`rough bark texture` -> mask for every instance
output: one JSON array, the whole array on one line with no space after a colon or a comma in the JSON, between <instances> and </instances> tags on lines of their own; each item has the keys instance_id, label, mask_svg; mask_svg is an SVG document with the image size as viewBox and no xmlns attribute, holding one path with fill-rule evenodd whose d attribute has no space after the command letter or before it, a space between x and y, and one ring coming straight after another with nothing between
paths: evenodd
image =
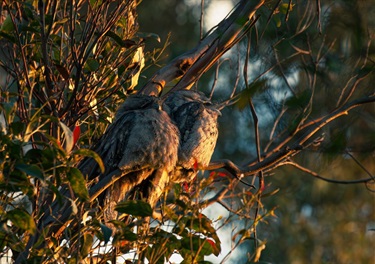
<instances>
[{"instance_id":1,"label":"rough bark texture","mask_svg":"<svg viewBox=\"0 0 375 264\"><path fill-rule=\"evenodd\" d=\"M231 15L220 23L213 31L203 38L195 48L174 59L167 65L154 74L149 81L140 91L140 93L152 95L156 95L160 94L166 84L175 79L182 79L174 86L173 90L189 89L200 77L206 71L227 51L241 40L251 26L256 11L264 4L264 0L258 1L241 1Z\"/></svg>"}]
</instances>

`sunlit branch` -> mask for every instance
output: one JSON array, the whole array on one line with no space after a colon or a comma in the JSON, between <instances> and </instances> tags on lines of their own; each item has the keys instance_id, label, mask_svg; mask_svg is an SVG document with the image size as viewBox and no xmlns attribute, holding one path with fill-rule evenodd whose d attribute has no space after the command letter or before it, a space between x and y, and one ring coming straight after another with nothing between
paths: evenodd
<instances>
[{"instance_id":1,"label":"sunlit branch","mask_svg":"<svg viewBox=\"0 0 375 264\"><path fill-rule=\"evenodd\" d=\"M256 12L263 4L265 0L253 1L248 1L242 0L230 16L222 21L210 34L203 38L201 42L194 48L171 61L170 63L158 71L140 91L142 93L152 95L158 95L166 84L175 79L182 77L178 84L172 89L176 90L190 88L204 72L206 72L220 57L243 37L244 29L249 29L249 25L253 25L251 20ZM238 23L239 19L244 19L244 23Z\"/></svg>"},{"instance_id":2,"label":"sunlit branch","mask_svg":"<svg viewBox=\"0 0 375 264\"><path fill-rule=\"evenodd\" d=\"M209 166L204 169L208 170L225 169L233 175L239 178L254 175L261 171L266 171L272 169L280 162L284 161L288 158L293 156L314 143L313 137L319 130L327 125L334 120L344 115L347 115L350 110L362 105L375 102L375 94L354 100L342 106L329 114L308 123L301 127L299 132L300 136L293 143L288 145L284 144L277 146L274 150L264 154L262 161L251 161L245 166L240 166L227 159L211 162ZM373 178L368 178L358 181L348 181L347 184L354 183L367 182L373 180ZM335 180L331 181L335 183ZM341 183L340 181L336 183Z\"/></svg>"}]
</instances>

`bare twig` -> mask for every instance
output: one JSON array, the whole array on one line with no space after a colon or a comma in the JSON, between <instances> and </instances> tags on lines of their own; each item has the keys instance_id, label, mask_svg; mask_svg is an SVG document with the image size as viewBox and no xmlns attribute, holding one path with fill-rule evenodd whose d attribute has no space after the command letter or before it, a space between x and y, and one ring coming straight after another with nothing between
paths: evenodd
<instances>
[{"instance_id":1,"label":"bare twig","mask_svg":"<svg viewBox=\"0 0 375 264\"><path fill-rule=\"evenodd\" d=\"M319 179L330 183L341 184L352 184L367 183L373 181L374 181L374 177L365 178L354 180L345 181L343 180L338 180L326 178L311 170L302 166L302 165L295 163L297 162L292 161L288 161L283 164L285 165L291 165L298 169L311 175Z\"/></svg>"},{"instance_id":2,"label":"bare twig","mask_svg":"<svg viewBox=\"0 0 375 264\"><path fill-rule=\"evenodd\" d=\"M362 105L375 102L375 92L374 94L358 99L352 101L342 106L329 114L314 120L300 127L299 136L294 142L288 145L284 142L271 151L263 155L264 158L259 162L257 161L251 161L245 166L239 166L228 160L220 160L212 163L204 169L208 170L214 170L223 168L232 174L240 178L247 176L254 175L260 171L267 171L273 168L280 162L285 160L290 157L294 156L302 150L309 146L309 142L313 143L312 137L322 128L334 120L346 114L351 110Z\"/></svg>"},{"instance_id":3,"label":"bare twig","mask_svg":"<svg viewBox=\"0 0 375 264\"><path fill-rule=\"evenodd\" d=\"M201 0L201 6L200 21L199 19L200 25L200 38L202 41L203 36L204 22L204 8L205 10L204 4L204 0Z\"/></svg>"},{"instance_id":4,"label":"bare twig","mask_svg":"<svg viewBox=\"0 0 375 264\"><path fill-rule=\"evenodd\" d=\"M372 178L375 180L375 176L371 174L369 170L367 170L357 158L355 158L353 154L348 151L346 151L346 154L350 156L356 164Z\"/></svg>"},{"instance_id":5,"label":"bare twig","mask_svg":"<svg viewBox=\"0 0 375 264\"><path fill-rule=\"evenodd\" d=\"M316 0L316 9L318 20L318 25L317 25L320 35L322 31L321 26L321 5L320 0Z\"/></svg>"}]
</instances>

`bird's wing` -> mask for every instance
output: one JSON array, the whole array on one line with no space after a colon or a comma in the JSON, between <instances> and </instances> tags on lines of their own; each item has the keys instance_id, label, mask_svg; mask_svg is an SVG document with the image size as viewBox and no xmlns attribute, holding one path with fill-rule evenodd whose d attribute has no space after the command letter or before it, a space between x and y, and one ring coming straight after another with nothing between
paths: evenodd
<instances>
[{"instance_id":1,"label":"bird's wing","mask_svg":"<svg viewBox=\"0 0 375 264\"><path fill-rule=\"evenodd\" d=\"M146 109L141 111L129 111L118 118L116 122L111 125L101 140L99 145L94 149L102 158L106 166L106 170L104 174L100 174L98 183L92 187L91 193L95 198L106 189L121 179L122 193L126 192L146 179L154 172L152 171L163 167L168 173L172 170L177 161L177 156L179 141L179 133L177 128L172 122L169 117L164 111L160 111L156 109Z\"/></svg>"},{"instance_id":2,"label":"bird's wing","mask_svg":"<svg viewBox=\"0 0 375 264\"><path fill-rule=\"evenodd\" d=\"M101 175L99 168L94 159L90 158L84 159L78 167L82 172L90 181L100 175L99 179L103 178L117 170L121 170L128 173L129 171L141 169L142 161L139 161L138 157L131 157L133 153L129 149L128 145L138 133L138 120L140 113L136 111L128 111L115 120L116 121L110 125L104 135L98 140L98 144L94 146L93 150L100 156L105 166L105 172ZM127 162L122 162L121 166L118 166L124 157L129 157ZM137 147L140 148L141 144Z\"/></svg>"},{"instance_id":3,"label":"bird's wing","mask_svg":"<svg viewBox=\"0 0 375 264\"><path fill-rule=\"evenodd\" d=\"M217 120L219 112L211 109L200 102L189 102L179 107L173 114L173 118L180 130L181 135L181 139L179 159L179 163L186 168L192 168L198 161L199 165L206 166L210 160L215 147L218 134L218 125Z\"/></svg>"}]
</instances>

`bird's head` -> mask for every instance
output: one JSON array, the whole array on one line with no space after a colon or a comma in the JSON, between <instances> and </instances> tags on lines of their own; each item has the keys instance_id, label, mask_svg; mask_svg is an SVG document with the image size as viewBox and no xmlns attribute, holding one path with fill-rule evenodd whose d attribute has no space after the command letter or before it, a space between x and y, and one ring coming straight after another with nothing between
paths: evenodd
<instances>
[{"instance_id":1,"label":"bird's head","mask_svg":"<svg viewBox=\"0 0 375 264\"><path fill-rule=\"evenodd\" d=\"M161 109L161 105L160 100L158 97L141 94L135 94L128 96L124 103L121 105L117 112L116 117L117 118L123 114L128 111L140 110L151 109Z\"/></svg>"}]
</instances>

